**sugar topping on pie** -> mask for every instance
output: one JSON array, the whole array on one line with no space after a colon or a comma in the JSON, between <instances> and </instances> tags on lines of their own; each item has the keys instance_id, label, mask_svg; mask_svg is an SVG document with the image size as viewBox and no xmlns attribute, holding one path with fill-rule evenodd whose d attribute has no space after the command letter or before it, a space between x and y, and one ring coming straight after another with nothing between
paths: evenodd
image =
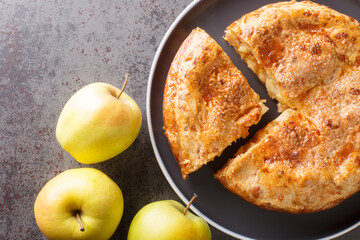
<instances>
[{"instance_id":1,"label":"sugar topping on pie","mask_svg":"<svg viewBox=\"0 0 360 240\"><path fill-rule=\"evenodd\" d=\"M360 27L358 22L352 18L329 8L309 1L301 2L292 1L270 4L243 16L227 28L225 38L235 49L246 63L266 86L270 96L279 101L284 112L280 116L257 133L254 138L240 149L236 157L232 159L215 175L226 188L250 202L267 209L296 213L315 212L333 207L360 190Z\"/></svg>"},{"instance_id":2,"label":"sugar topping on pie","mask_svg":"<svg viewBox=\"0 0 360 240\"><path fill-rule=\"evenodd\" d=\"M184 179L190 174L222 153L224 149L239 138L245 138L248 134L249 127L259 122L262 115L266 112L267 108L256 93L251 89L242 73L236 68L221 47L203 30L196 27L183 42L174 58L168 73L165 86L163 102L163 117L165 134L168 139L171 149L180 167Z\"/></svg>"}]
</instances>

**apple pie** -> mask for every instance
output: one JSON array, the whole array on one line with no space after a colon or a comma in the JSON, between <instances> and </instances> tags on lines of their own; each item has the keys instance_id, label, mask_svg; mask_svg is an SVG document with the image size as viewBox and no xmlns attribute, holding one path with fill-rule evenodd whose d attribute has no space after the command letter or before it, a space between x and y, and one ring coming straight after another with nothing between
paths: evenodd
<instances>
[{"instance_id":1,"label":"apple pie","mask_svg":"<svg viewBox=\"0 0 360 240\"><path fill-rule=\"evenodd\" d=\"M180 167L184 179L190 174L222 153L224 149L239 138L245 138L248 134L249 127L259 122L262 116L267 110L259 96L252 90L244 76L233 64L221 47L203 30L196 27L184 41L177 52L170 67L166 81L163 98L163 117L165 134L168 139L171 149Z\"/></svg>"},{"instance_id":2,"label":"apple pie","mask_svg":"<svg viewBox=\"0 0 360 240\"><path fill-rule=\"evenodd\" d=\"M266 86L270 96L278 101L281 107L282 114L263 129L256 133L252 140L240 148L235 157L214 175L226 188L250 202L267 209L295 213L307 213L331 208L360 190L360 25L356 20L327 7L309 1L301 2L292 1L270 4L243 16L227 28L225 38L235 49L248 66Z\"/></svg>"}]
</instances>

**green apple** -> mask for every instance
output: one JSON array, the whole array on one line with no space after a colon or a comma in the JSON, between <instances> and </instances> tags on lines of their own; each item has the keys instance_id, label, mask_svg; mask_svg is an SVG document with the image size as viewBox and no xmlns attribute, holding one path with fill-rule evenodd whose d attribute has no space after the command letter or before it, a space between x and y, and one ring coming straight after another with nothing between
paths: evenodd
<instances>
[{"instance_id":1,"label":"green apple","mask_svg":"<svg viewBox=\"0 0 360 240\"><path fill-rule=\"evenodd\" d=\"M109 84L101 82L97 82L88 85L76 92L66 103L59 117L56 129L56 137L61 146L73 156L78 161L86 164L90 164L104 161L114 157L122 152L130 146L139 134L142 122L142 116L140 108L133 99L121 90Z\"/></svg>"},{"instance_id":2,"label":"green apple","mask_svg":"<svg viewBox=\"0 0 360 240\"><path fill-rule=\"evenodd\" d=\"M104 239L109 239L115 231L121 219L123 212L123 195L118 185L105 174L97 169L89 168L78 168L68 170L63 172L52 179L41 189L35 201L34 208L35 219L42 233L49 239L64 239L68 240L75 239L79 240L84 239L88 240L93 239L99 240Z\"/></svg>"},{"instance_id":3,"label":"green apple","mask_svg":"<svg viewBox=\"0 0 360 240\"><path fill-rule=\"evenodd\" d=\"M164 200L151 203L143 207L135 216L131 223L128 234L128 240L203 240L211 240L211 232L209 227L205 220L188 211L183 205L176 201L172 200Z\"/></svg>"}]
</instances>

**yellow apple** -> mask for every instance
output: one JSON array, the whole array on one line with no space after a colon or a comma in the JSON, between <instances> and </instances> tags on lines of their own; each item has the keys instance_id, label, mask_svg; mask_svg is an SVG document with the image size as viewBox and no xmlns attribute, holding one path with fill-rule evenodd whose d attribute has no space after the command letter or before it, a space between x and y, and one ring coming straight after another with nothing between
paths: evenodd
<instances>
[{"instance_id":1,"label":"yellow apple","mask_svg":"<svg viewBox=\"0 0 360 240\"><path fill-rule=\"evenodd\" d=\"M89 168L79 168L65 171L50 180L42 189L39 193L35 201L34 207L35 219L42 233L49 239L63 239L69 240L74 239L83 240L98 239L96 240L108 239L113 235L121 219L123 212L123 195L118 185L105 174L97 169Z\"/></svg>"},{"instance_id":2,"label":"yellow apple","mask_svg":"<svg viewBox=\"0 0 360 240\"><path fill-rule=\"evenodd\" d=\"M117 88L109 84L100 82L96 82L88 85L76 92L66 103L59 117L56 129L56 137L61 146L73 156L78 161L86 164L90 164L104 161L114 157L122 152L131 145L138 135L141 127L142 119L141 110L135 101L129 96Z\"/></svg>"},{"instance_id":3,"label":"yellow apple","mask_svg":"<svg viewBox=\"0 0 360 240\"><path fill-rule=\"evenodd\" d=\"M128 240L203 240L211 240L211 232L209 227L205 220L188 211L185 211L185 207L177 201L171 200L164 200L151 203L142 208L134 217L131 223L128 234Z\"/></svg>"}]
</instances>

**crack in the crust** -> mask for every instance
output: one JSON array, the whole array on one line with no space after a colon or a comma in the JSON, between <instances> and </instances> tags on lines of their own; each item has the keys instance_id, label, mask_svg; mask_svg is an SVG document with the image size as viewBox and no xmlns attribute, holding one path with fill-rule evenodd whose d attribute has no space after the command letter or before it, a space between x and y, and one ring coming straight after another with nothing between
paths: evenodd
<instances>
[{"instance_id":1,"label":"crack in the crust","mask_svg":"<svg viewBox=\"0 0 360 240\"><path fill-rule=\"evenodd\" d=\"M266 80L271 78L268 73L266 69L261 65L256 57L248 45L240 39L235 39L238 43L238 45L241 45L244 52L240 52L231 42L231 40L225 38L230 45L233 45L234 48L230 48L242 57L240 58L245 62L247 66L264 85L266 88L267 97L271 99L272 101L276 101L281 104L288 108L293 110L300 114L308 123L310 128L315 128L316 130L318 126L313 120L309 114L302 110L296 107L297 103L295 101L293 106L280 99L276 96L280 96L280 92L276 93L271 93L266 83ZM268 133L265 134L260 138L253 142L253 138L256 132L252 136L248 136L240 147L238 147L238 152L241 148L245 147L242 153L237 152L232 156L234 157L245 153L264 139L268 134ZM328 144L337 140L332 140L325 137L326 133L322 133L317 131L316 137L323 138L323 140L324 141L319 142L313 146L306 148L309 149L313 149L317 148L321 144ZM339 80L345 73L346 66L351 66L355 64L346 63L341 69L339 76L328 85L333 84ZM311 87L299 96L296 97L300 98L307 95L315 89L329 84L322 83L324 84L320 86L319 85ZM270 123L274 124L273 128L279 125L280 122L276 123L273 119L265 122L265 127L260 128L260 130L264 129ZM276 118L280 117L283 113L279 114ZM278 111L278 107L276 107L276 111ZM223 155L221 153L220 157ZM259 75L263 74L263 76ZM278 89L275 90L279 91ZM245 146L250 145L247 147Z\"/></svg>"}]
</instances>

